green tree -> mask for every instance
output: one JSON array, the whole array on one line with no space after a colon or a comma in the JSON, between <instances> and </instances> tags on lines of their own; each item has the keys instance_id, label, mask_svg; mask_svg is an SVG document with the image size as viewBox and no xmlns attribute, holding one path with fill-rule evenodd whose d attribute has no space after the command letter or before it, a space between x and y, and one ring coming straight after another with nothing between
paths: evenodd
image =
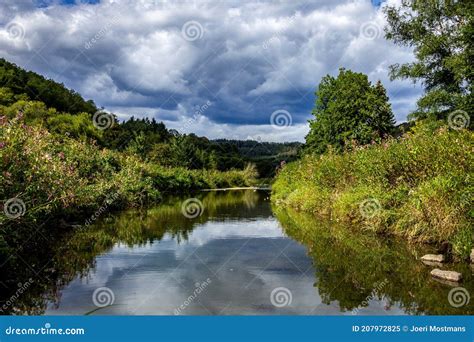
<instances>
[{"instance_id":1,"label":"green tree","mask_svg":"<svg viewBox=\"0 0 474 342\"><path fill-rule=\"evenodd\" d=\"M427 93L418 101L418 110L410 115L411 118L443 118L454 109L461 109L471 114L473 107L472 89L474 50L473 46L474 32L473 18L474 14L474 3L469 0L403 0L400 7L390 6L385 8L388 24L386 28L386 38L392 40L399 45L413 47L416 58L416 62L392 65L390 72L392 79L411 79L415 82L421 81Z\"/></svg>"},{"instance_id":2,"label":"green tree","mask_svg":"<svg viewBox=\"0 0 474 342\"><path fill-rule=\"evenodd\" d=\"M317 98L313 112L315 119L310 120L310 131L306 138L306 149L312 152L324 153L330 145L337 150L341 151L349 141L355 141L359 144L366 144L381 138L392 131L395 123L386 92L380 81L375 86L370 83L366 75L341 68L336 79L329 75L323 77L316 93Z\"/></svg>"},{"instance_id":3,"label":"green tree","mask_svg":"<svg viewBox=\"0 0 474 342\"><path fill-rule=\"evenodd\" d=\"M61 136L69 136L73 138L83 139L87 140L92 139L96 141L102 141L102 131L95 128L88 113L80 113L73 115L62 113L61 114L53 113L47 120L46 127L51 132Z\"/></svg>"}]
</instances>

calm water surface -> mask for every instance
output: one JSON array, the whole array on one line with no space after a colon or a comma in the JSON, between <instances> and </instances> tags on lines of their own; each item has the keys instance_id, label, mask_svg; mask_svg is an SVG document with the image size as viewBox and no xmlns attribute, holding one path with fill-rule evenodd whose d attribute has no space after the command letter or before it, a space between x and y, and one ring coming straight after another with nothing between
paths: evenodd
<instances>
[{"instance_id":1,"label":"calm water surface","mask_svg":"<svg viewBox=\"0 0 474 342\"><path fill-rule=\"evenodd\" d=\"M44 244L44 253L34 253L40 246L22 252L23 260L8 265L17 267L15 275L2 283L10 284L34 279L9 313L26 314L79 315L231 315L286 314L343 315L446 314L470 314L474 312L471 302L457 309L449 303L448 294L455 284L444 284L431 279L428 272L434 267L423 265L417 258L431 250L369 235L353 234L350 229L321 223L306 215L271 207L268 193L255 191L232 191L198 194L203 210L200 216L191 219L183 215L182 204L184 199L170 199L157 207L144 211L132 210L110 216L104 215L95 226L65 236L59 244ZM447 265L463 273L465 280L462 286L473 293L472 271L467 264ZM104 307L96 306L101 300L112 304Z\"/></svg>"}]
</instances>

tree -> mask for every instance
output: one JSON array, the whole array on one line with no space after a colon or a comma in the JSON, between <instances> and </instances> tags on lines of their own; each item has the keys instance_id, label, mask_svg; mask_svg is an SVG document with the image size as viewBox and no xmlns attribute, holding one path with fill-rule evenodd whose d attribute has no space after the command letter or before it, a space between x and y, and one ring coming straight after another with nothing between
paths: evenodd
<instances>
[{"instance_id":1,"label":"tree","mask_svg":"<svg viewBox=\"0 0 474 342\"><path fill-rule=\"evenodd\" d=\"M312 152L324 153L330 145L337 150L341 151L350 140L355 141L359 144L366 144L381 138L393 130L395 122L385 89L380 82L373 86L366 75L341 68L336 79L329 75L323 77L316 93L317 98L313 112L315 119L310 121L310 131L306 138L306 149Z\"/></svg>"},{"instance_id":2,"label":"tree","mask_svg":"<svg viewBox=\"0 0 474 342\"><path fill-rule=\"evenodd\" d=\"M392 65L390 73L392 79L411 79L415 82L421 81L427 93L418 101L418 110L410 115L411 118L422 118L431 117L439 119L445 118L447 114L455 109L460 109L472 114L473 104L472 89L474 50L473 46L474 32L473 18L474 14L474 3L469 0L427 0L423 1L415 0L403 0L400 7L390 6L385 8L388 24L386 28L386 38L392 40L399 45L413 47L416 58L416 62Z\"/></svg>"}]
</instances>

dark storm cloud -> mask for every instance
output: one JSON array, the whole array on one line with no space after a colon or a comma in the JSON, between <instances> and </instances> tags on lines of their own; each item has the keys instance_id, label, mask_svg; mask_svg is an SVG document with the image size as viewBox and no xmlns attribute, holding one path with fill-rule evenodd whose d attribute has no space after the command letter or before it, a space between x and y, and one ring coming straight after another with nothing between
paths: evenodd
<instances>
[{"instance_id":1,"label":"dark storm cloud","mask_svg":"<svg viewBox=\"0 0 474 342\"><path fill-rule=\"evenodd\" d=\"M303 140L314 99L314 92L319 81L326 74L336 74L340 66L367 73L373 82L380 78L387 88L398 120L404 120L421 91L407 82L390 82L387 73L389 64L412 60L412 52L397 47L383 39L384 19L380 9L367 1L260 1L256 2L224 1L219 2L187 1L168 2L144 0L140 1L104 1L98 4L81 3L62 5L58 2L45 2L39 7L28 2L4 1L0 6L0 54L23 67L36 71L61 82L124 118L129 115L154 117L176 128L217 137L224 137L234 134L241 138L258 135L270 140ZM271 113L281 109L287 110L292 116L292 126L284 131L273 131L270 122ZM11 23L18 24L23 32L19 39L11 37ZM196 117L196 108L210 101L210 105ZM183 123L192 118L192 127L183 128Z\"/></svg>"}]
</instances>

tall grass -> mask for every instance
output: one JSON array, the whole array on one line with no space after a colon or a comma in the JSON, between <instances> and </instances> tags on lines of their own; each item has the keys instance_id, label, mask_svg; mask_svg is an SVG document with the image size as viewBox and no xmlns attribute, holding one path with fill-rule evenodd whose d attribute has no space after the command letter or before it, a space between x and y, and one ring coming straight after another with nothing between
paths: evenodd
<instances>
[{"instance_id":1,"label":"tall grass","mask_svg":"<svg viewBox=\"0 0 474 342\"><path fill-rule=\"evenodd\" d=\"M0 214L0 224L14 224L20 221L40 221L51 216L65 217L95 210L107 200L111 200L107 207L122 208L160 201L164 194L190 191L195 189L252 185L256 176L254 167L249 166L244 170L232 170L224 173L214 170L189 170L182 168L168 168L142 161L138 156L99 148L93 145L67 137L58 137L41 128L24 125L20 117L9 119L0 117L0 158L1 162L0 175L0 199L4 204L8 199L17 198L25 203L26 210L23 215L15 219Z\"/></svg>"},{"instance_id":2,"label":"tall grass","mask_svg":"<svg viewBox=\"0 0 474 342\"><path fill-rule=\"evenodd\" d=\"M286 205L362 229L401 236L413 241L437 243L449 242L454 254L466 258L473 244L474 146L474 132L466 130L456 131L443 127L435 127L420 122L411 132L398 139L391 139L381 144L355 147L350 151L340 154L332 152L319 156L313 155L304 156L302 160L289 164L280 172L273 186L273 201L279 204Z\"/></svg>"}]
</instances>

